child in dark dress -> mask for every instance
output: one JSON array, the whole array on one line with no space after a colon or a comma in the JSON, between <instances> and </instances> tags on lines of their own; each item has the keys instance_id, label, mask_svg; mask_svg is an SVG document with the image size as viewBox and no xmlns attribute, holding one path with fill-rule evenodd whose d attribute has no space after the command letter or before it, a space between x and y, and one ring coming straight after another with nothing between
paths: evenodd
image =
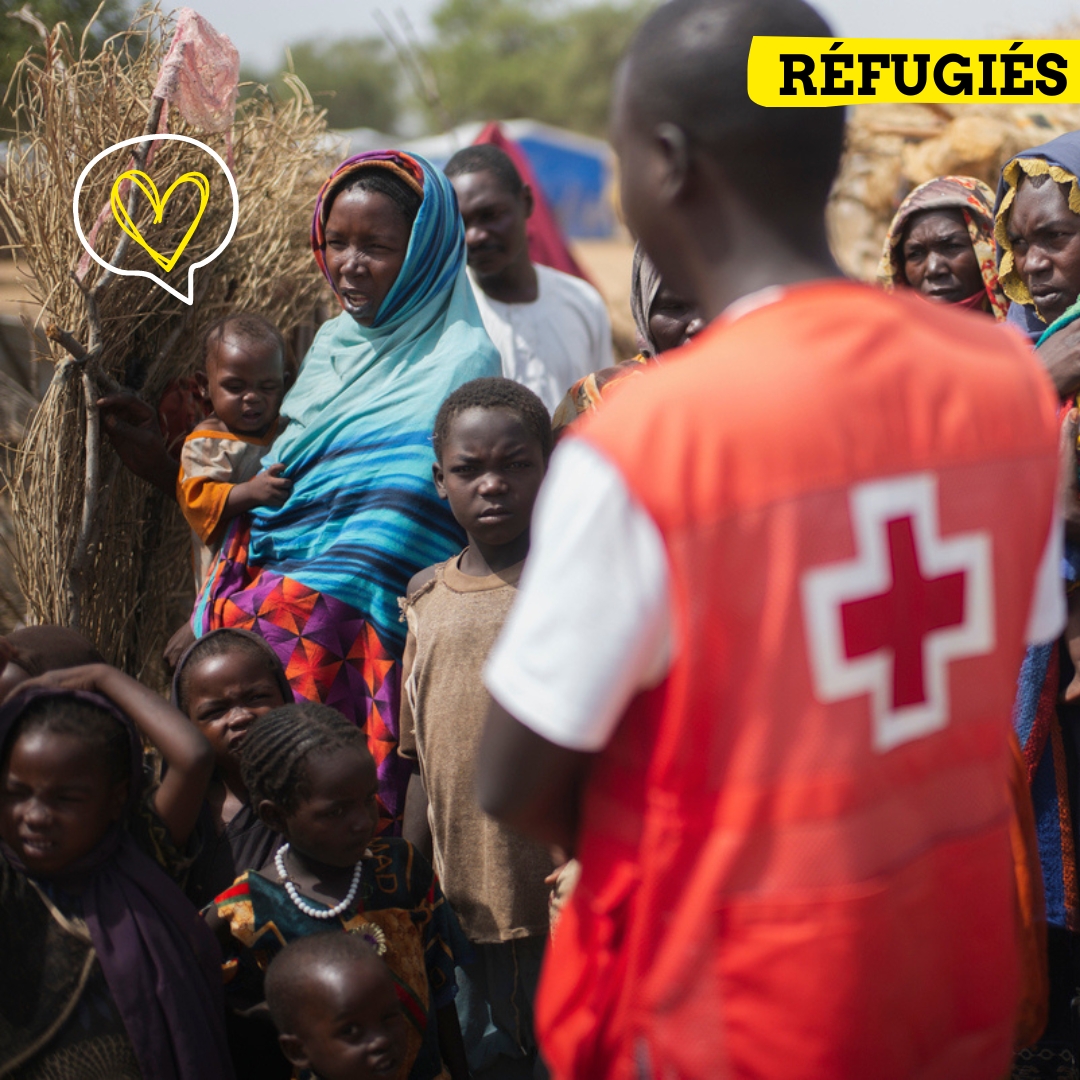
<instances>
[{"instance_id":1,"label":"child in dark dress","mask_svg":"<svg viewBox=\"0 0 1080 1080\"><path fill-rule=\"evenodd\" d=\"M435 1080L448 1070L452 1080L464 1080L469 1075L453 1000L457 990L454 966L467 958L468 945L428 863L407 841L374 836L378 819L376 770L363 732L329 707L304 702L275 710L255 722L244 739L241 755L241 777L260 818L286 840L269 866L243 874L231 888L219 895L205 915L226 951L224 970L228 1004L249 1017L265 1009L263 975L271 959L294 939L331 930L358 934L383 956L392 972L408 1019L409 1080Z\"/></svg>"},{"instance_id":2,"label":"child in dark dress","mask_svg":"<svg viewBox=\"0 0 1080 1080\"><path fill-rule=\"evenodd\" d=\"M213 763L208 744L183 716L150 690L105 664L56 671L22 685L0 708L0 952L4 975L0 982L0 1075L18 1080L79 1080L92 1075L118 1080L231 1080L233 1073L226 1046L217 944L157 860L187 843ZM142 737L156 745L169 768L160 786L146 788Z\"/></svg>"}]
</instances>

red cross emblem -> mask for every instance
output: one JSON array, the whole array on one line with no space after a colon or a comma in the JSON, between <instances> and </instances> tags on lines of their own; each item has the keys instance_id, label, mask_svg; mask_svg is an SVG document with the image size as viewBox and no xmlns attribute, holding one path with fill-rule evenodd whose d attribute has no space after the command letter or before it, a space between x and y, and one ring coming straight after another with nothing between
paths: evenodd
<instances>
[{"instance_id":1,"label":"red cross emblem","mask_svg":"<svg viewBox=\"0 0 1080 1080\"><path fill-rule=\"evenodd\" d=\"M856 485L850 492L850 510L857 552L855 560L812 569L803 575L802 590L809 656L816 697L826 704L869 694L875 748L882 752L945 727L949 720L948 665L953 660L989 653L995 647L991 542L986 532L940 536L936 478L928 473Z\"/></svg>"}]
</instances>

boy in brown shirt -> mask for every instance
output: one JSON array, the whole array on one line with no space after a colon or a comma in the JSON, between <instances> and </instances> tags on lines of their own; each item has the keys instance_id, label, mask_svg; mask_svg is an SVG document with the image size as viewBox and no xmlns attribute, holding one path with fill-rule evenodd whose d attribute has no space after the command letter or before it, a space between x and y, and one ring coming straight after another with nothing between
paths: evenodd
<instances>
[{"instance_id":1,"label":"boy in brown shirt","mask_svg":"<svg viewBox=\"0 0 1080 1080\"><path fill-rule=\"evenodd\" d=\"M532 1031L532 1009L548 928L546 877L554 868L548 850L520 837L484 814L476 798L475 757L490 700L480 678L483 665L512 605L528 545L531 512L552 448L551 420L541 400L524 386L500 377L467 382L446 399L436 419L433 439L437 460L432 469L436 486L470 541L462 554L414 575L401 606L409 629L404 659L399 754L417 763L405 804L404 837L432 856L442 887L475 951L475 962L458 971L458 1013L474 1080L531 1080L546 1076Z\"/></svg>"}]
</instances>

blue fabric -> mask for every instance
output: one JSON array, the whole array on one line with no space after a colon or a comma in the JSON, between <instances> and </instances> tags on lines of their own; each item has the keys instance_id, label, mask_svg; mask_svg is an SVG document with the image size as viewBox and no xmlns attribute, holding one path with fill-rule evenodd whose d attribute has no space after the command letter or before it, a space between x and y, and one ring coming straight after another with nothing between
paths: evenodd
<instances>
[{"instance_id":1,"label":"blue fabric","mask_svg":"<svg viewBox=\"0 0 1080 1080\"><path fill-rule=\"evenodd\" d=\"M1060 723L1056 714L1040 717L1039 704L1048 680L1052 682L1050 689L1056 701L1057 694L1057 666L1051 664L1058 641L1028 647L1020 672L1013 715L1013 725L1026 763L1039 754L1031 782L1031 795L1035 814L1038 851L1043 880L1047 919L1052 926L1067 927L1070 920L1064 879L1072 874L1072 855L1061 833L1062 808L1068 816L1068 793L1058 790L1052 737L1044 725Z\"/></svg>"},{"instance_id":2,"label":"blue fabric","mask_svg":"<svg viewBox=\"0 0 1080 1080\"><path fill-rule=\"evenodd\" d=\"M487 335L465 271L464 233L452 187L443 174L418 157L424 171L424 196L400 275L382 304L372 327L363 327L345 312L321 327L281 408L289 424L272 446L265 462L281 461L295 486L282 509L262 508L252 513L248 561L340 600L366 615L388 647L402 650L405 638L396 603L413 571L450 557L463 543L462 533L435 492L430 471L434 460L430 438L437 410L448 394L472 378L500 375L500 357Z\"/></svg>"},{"instance_id":3,"label":"blue fabric","mask_svg":"<svg viewBox=\"0 0 1080 1080\"><path fill-rule=\"evenodd\" d=\"M1042 689L1045 683L1052 653L1057 646L1057 641L1027 647L1018 679L1017 692L1013 713L1013 726L1021 748L1026 747L1031 736Z\"/></svg>"},{"instance_id":4,"label":"blue fabric","mask_svg":"<svg viewBox=\"0 0 1080 1080\"><path fill-rule=\"evenodd\" d=\"M1041 158L1066 170L1076 176L1080 176L1080 131L1073 131L1058 137L1044 144L1018 152L1010 161L1020 158ZM1007 188L1004 180L999 177L995 206L995 215Z\"/></svg>"}]
</instances>

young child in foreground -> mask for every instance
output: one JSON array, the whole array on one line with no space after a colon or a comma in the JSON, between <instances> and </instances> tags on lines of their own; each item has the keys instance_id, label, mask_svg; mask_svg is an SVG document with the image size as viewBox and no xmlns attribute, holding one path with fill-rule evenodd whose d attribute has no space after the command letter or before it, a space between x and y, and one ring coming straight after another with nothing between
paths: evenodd
<instances>
[{"instance_id":1,"label":"young child in foreground","mask_svg":"<svg viewBox=\"0 0 1080 1080\"><path fill-rule=\"evenodd\" d=\"M192 528L196 584L201 587L219 549L227 523L240 514L262 506L282 506L293 484L281 475L284 465L275 464L260 472L262 461L279 430L279 411L288 384L284 341L278 329L261 316L245 313L227 316L209 327L203 343L204 372L198 375L213 411L184 441L176 497L186 520Z\"/></svg>"},{"instance_id":2,"label":"young child in foreground","mask_svg":"<svg viewBox=\"0 0 1080 1080\"><path fill-rule=\"evenodd\" d=\"M269 866L243 874L204 914L225 949L226 1002L238 1012L252 1017L265 1007L263 972L272 958L294 939L329 931L357 933L383 955L394 976L408 1019L408 1053L412 1061L409 1080L433 1080L444 1075L444 1062L452 1080L465 1080L468 1074L453 998L456 993L455 963L467 958L468 945L427 861L404 839L374 837L378 821L376 768L364 733L330 707L305 702L280 708L255 721L245 737L241 753L241 775L249 797L263 821L286 840Z\"/></svg>"},{"instance_id":3,"label":"young child in foreground","mask_svg":"<svg viewBox=\"0 0 1080 1080\"><path fill-rule=\"evenodd\" d=\"M411 1064L407 1054L407 1021L390 968L359 935L330 932L297 939L274 958L268 969L265 982L267 1004L285 1055L301 1074L313 1080L406 1080Z\"/></svg>"},{"instance_id":4,"label":"young child in foreground","mask_svg":"<svg viewBox=\"0 0 1080 1080\"><path fill-rule=\"evenodd\" d=\"M164 848L185 846L198 813L213 763L208 744L189 722L156 694L111 667L99 664L53 672L22 684L0 708L0 955L4 974L0 984L0 1074L13 1077L98 1076L121 1080L167 1076L176 1080L231 1080L233 1074L226 1044L218 948L193 907L158 863ZM160 786L148 790L143 767L143 737L159 749L168 767Z\"/></svg>"},{"instance_id":5,"label":"young child in foreground","mask_svg":"<svg viewBox=\"0 0 1080 1080\"><path fill-rule=\"evenodd\" d=\"M433 438L437 461L433 468L435 487L469 537L464 552L413 577L402 607L409 629L404 659L399 754L418 763L405 800L405 837L420 847L432 846L435 866L446 895L474 949L476 960L459 971L458 1013L473 1076L541 1075L531 1015L549 926L547 877L554 868L549 850L522 838L483 813L476 798L476 757L490 698L481 681L481 671L513 602L528 547L531 514L552 447L551 420L541 400L527 388L504 378L485 378L466 383L447 398L437 415Z\"/></svg>"},{"instance_id":6,"label":"young child in foreground","mask_svg":"<svg viewBox=\"0 0 1080 1080\"><path fill-rule=\"evenodd\" d=\"M272 858L281 837L261 820L251 803L241 775L240 752L246 733L257 718L295 700L281 663L271 646L259 636L241 629L222 628L205 635L187 650L177 665L172 684L172 702L209 741L215 756L214 772L194 830L194 847L197 853L184 878L184 893L200 909L229 887L245 869L260 869Z\"/></svg>"}]
</instances>

